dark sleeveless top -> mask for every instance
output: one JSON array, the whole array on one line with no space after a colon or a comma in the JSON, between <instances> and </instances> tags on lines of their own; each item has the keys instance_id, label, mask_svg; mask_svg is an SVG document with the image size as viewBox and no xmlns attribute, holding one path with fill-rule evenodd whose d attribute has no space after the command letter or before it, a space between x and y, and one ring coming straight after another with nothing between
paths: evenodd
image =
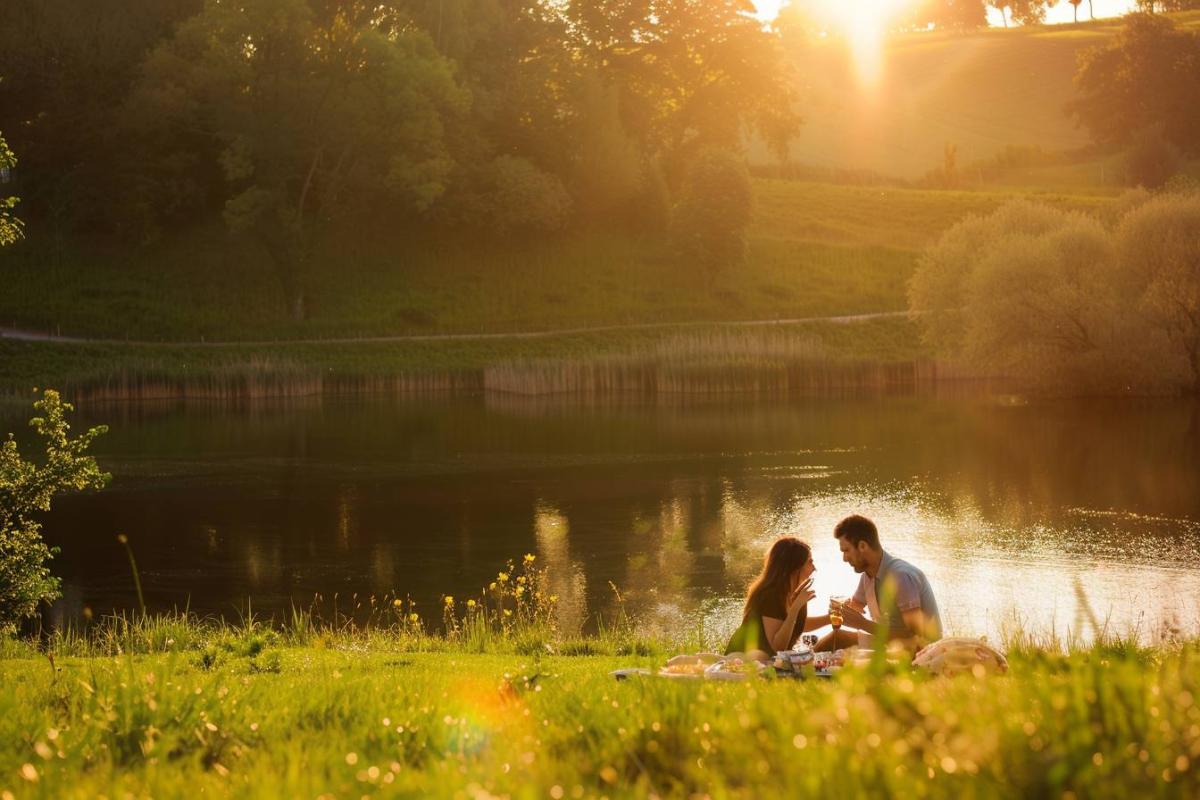
<instances>
[{"instance_id":1,"label":"dark sleeveless top","mask_svg":"<svg viewBox=\"0 0 1200 800\"><path fill-rule=\"evenodd\" d=\"M787 610L780 598L763 600L746 614L741 625L734 633L725 649L725 653L761 651L773 656L776 652L769 642L762 620L764 616L782 620L786 623ZM792 647L803 631L806 618L806 607L798 616L788 639L788 648Z\"/></svg>"}]
</instances>

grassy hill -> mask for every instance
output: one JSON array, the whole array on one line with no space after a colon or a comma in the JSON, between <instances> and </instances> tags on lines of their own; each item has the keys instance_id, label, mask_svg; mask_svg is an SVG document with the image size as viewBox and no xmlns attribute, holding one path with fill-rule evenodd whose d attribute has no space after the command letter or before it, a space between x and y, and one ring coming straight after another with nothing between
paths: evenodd
<instances>
[{"instance_id":1,"label":"grassy hill","mask_svg":"<svg viewBox=\"0 0 1200 800\"><path fill-rule=\"evenodd\" d=\"M957 144L959 165L990 158L1009 145L1038 146L1047 151L1074 150L1089 144L1087 136L1062 109L1074 93L1073 78L1079 53L1112 37L1123 25L1119 17L1071 25L986 30L967 34L927 33L898 35L886 41L880 84L874 90L860 86L844 48L837 41L816 42L796 53L795 62L800 73L801 109L807 121L790 154L795 162L837 169L867 170L914 179L941 165L945 143ZM1060 186L1112 186L1120 175L1101 159L1066 171L1056 168L1028 173L1020 181L1025 185ZM1180 26L1200 27L1200 11L1173 15Z\"/></svg>"},{"instance_id":2,"label":"grassy hill","mask_svg":"<svg viewBox=\"0 0 1200 800\"><path fill-rule=\"evenodd\" d=\"M898 311L906 307L905 288L921 248L964 215L993 208L1015 195L1007 192L964 192L840 186L760 179L755 184L756 205L745 262L711 278L678 261L662 243L634 238L580 234L548 242L493 242L345 230L316 257L322 266L311 278L311 317L300 324L288 318L281 293L263 253L251 243L233 241L217 223L141 249L100 247L79 243L61 251L50 250L31 228L31 240L1 255L0 324L71 336L144 341L255 341L420 334L528 331L644 323L782 319ZM1098 208L1109 201L1104 196L1041 195L1050 202L1075 208Z\"/></svg>"}]
</instances>

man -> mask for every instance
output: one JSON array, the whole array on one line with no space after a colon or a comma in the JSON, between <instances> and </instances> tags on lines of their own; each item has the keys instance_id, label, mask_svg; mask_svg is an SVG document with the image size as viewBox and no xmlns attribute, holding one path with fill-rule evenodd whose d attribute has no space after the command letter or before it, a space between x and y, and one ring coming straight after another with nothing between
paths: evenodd
<instances>
[{"instance_id":1,"label":"man","mask_svg":"<svg viewBox=\"0 0 1200 800\"><path fill-rule=\"evenodd\" d=\"M885 552L880 545L877 529L872 520L855 514L842 520L834 530L844 560L861 576L857 590L851 599L842 605L843 630L826 635L817 645L818 651L854 646L872 647L881 635L884 643L898 641L913 651L941 637L941 624L937 604L931 587L923 572L914 566ZM864 610L870 611L870 619L863 615Z\"/></svg>"}]
</instances>

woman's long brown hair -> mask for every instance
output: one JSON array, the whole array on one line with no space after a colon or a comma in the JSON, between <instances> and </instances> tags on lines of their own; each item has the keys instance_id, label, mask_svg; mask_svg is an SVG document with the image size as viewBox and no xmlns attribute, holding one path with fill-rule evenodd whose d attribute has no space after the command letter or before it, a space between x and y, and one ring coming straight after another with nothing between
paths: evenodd
<instances>
[{"instance_id":1,"label":"woman's long brown hair","mask_svg":"<svg viewBox=\"0 0 1200 800\"><path fill-rule=\"evenodd\" d=\"M744 610L744 619L749 616L752 610L761 608L762 601L774 597L780 598L786 607L790 576L808 562L812 550L809 545L796 537L781 537L772 546L765 557L763 569L749 587Z\"/></svg>"}]
</instances>

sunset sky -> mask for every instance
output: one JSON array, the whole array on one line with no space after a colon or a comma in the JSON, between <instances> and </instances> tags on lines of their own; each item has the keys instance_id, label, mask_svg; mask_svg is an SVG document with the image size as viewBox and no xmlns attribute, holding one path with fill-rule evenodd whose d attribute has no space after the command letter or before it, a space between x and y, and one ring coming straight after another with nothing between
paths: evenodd
<instances>
[{"instance_id":1,"label":"sunset sky","mask_svg":"<svg viewBox=\"0 0 1200 800\"><path fill-rule=\"evenodd\" d=\"M1133 0L1093 0L1093 10L1097 18L1117 16L1127 13L1134 5ZM1071 22L1073 18L1072 8L1066 0L1062 0L1059 4L1052 8L1048 14L1047 21L1052 23ZM754 0L762 19L772 19L778 12L779 8L787 4L787 0ZM998 12L989 8L989 18L994 25L1001 25L1002 22ZM1080 19L1088 19L1088 2L1084 0L1079 9ZM877 2L880 0L859 0L859 2ZM840 5L843 0L830 0Z\"/></svg>"}]
</instances>

